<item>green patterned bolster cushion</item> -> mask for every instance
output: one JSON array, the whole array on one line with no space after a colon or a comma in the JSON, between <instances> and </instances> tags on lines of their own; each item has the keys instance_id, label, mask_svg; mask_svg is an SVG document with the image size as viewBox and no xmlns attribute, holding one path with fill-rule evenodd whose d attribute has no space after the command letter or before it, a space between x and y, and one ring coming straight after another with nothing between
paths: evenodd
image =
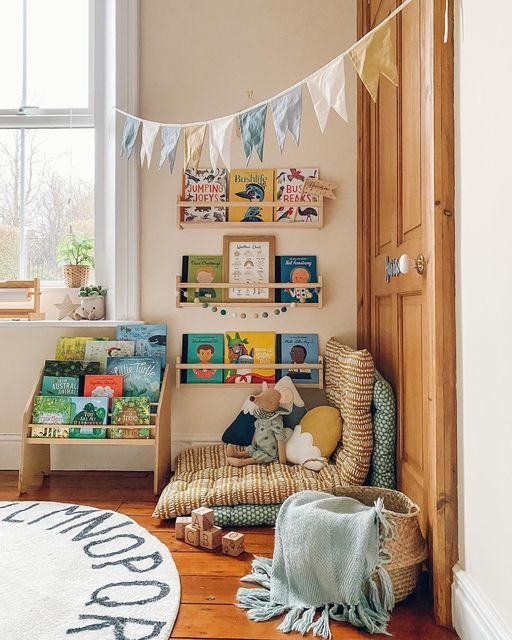
<instances>
[{"instance_id":1,"label":"green patterned bolster cushion","mask_svg":"<svg viewBox=\"0 0 512 640\"><path fill-rule=\"evenodd\" d=\"M394 394L391 386L378 371L375 371L375 378L372 407L374 438L374 444L369 476L369 485L392 489L396 489L395 462L396 428L396 407Z\"/></svg>"},{"instance_id":2,"label":"green patterned bolster cushion","mask_svg":"<svg viewBox=\"0 0 512 640\"><path fill-rule=\"evenodd\" d=\"M214 521L215 525L220 527L233 526L257 526L261 525L270 526L274 526L281 504L244 504L240 505L212 507L214 512Z\"/></svg>"}]
</instances>

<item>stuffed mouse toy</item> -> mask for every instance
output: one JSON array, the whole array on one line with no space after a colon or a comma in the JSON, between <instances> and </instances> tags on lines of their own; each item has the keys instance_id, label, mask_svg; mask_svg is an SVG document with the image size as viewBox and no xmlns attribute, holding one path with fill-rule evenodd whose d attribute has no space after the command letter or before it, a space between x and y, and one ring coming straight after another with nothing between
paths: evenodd
<instances>
[{"instance_id":1,"label":"stuffed mouse toy","mask_svg":"<svg viewBox=\"0 0 512 640\"><path fill-rule=\"evenodd\" d=\"M226 448L226 458L228 463L234 466L241 467L252 464L259 464L273 462L278 458L281 464L286 464L285 442L286 438L282 416L290 411L283 406L293 400L292 390L286 388L281 391L271 388L264 381L261 394L254 396L249 399L257 405L254 411L255 423L255 431L252 444L242 450L229 443Z\"/></svg>"}]
</instances>

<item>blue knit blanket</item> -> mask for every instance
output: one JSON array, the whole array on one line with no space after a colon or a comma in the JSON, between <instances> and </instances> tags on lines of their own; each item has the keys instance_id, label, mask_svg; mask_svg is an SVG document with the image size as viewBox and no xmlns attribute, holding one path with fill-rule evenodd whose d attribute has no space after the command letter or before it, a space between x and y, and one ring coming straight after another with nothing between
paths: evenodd
<instances>
[{"instance_id":1,"label":"blue knit blanket","mask_svg":"<svg viewBox=\"0 0 512 640\"><path fill-rule=\"evenodd\" d=\"M257 557L253 562L253 572L241 580L259 584L262 588L240 588L237 594L238 606L247 609L249 618L256 621L262 621L287 613L278 629L284 632L296 631L304 634L310 631L316 636L331 638L329 619L349 622L372 633L387 633L386 629L394 603L392 583L384 565L391 560L382 547L384 539L391 535L391 529L383 515L383 502L381 498L370 508L351 498L339 497L317 491L303 491L292 496L284 502L277 518L273 559ZM315 620L317 609L321 609L319 617ZM374 579L377 574L380 589ZM383 525L381 534L379 524Z\"/></svg>"}]
</instances>

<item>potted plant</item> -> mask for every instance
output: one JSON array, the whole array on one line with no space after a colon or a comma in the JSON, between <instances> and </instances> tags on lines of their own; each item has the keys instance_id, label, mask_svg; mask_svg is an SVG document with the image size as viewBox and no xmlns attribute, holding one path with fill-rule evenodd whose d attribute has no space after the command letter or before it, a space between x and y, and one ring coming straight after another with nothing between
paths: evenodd
<instances>
[{"instance_id":1,"label":"potted plant","mask_svg":"<svg viewBox=\"0 0 512 640\"><path fill-rule=\"evenodd\" d=\"M105 297L108 290L100 285L91 285L80 288L78 295L80 302L80 308L75 311L74 316L76 320L84 319L91 320L102 320L105 316Z\"/></svg>"},{"instance_id":2,"label":"potted plant","mask_svg":"<svg viewBox=\"0 0 512 640\"><path fill-rule=\"evenodd\" d=\"M66 235L58 246L58 258L63 267L63 273L66 287L73 288L77 288L87 285L89 277L90 267L94 265L94 239L83 234L79 235L70 230L69 234Z\"/></svg>"}]
</instances>

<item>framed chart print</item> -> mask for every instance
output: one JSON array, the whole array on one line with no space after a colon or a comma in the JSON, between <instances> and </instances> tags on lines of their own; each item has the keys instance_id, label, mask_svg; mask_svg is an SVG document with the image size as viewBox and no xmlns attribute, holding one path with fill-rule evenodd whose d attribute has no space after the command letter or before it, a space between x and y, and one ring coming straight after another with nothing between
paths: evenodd
<instances>
[{"instance_id":1,"label":"framed chart print","mask_svg":"<svg viewBox=\"0 0 512 640\"><path fill-rule=\"evenodd\" d=\"M275 252L275 236L224 236L223 255L223 278L226 283L240 283L240 285L251 284L251 288L243 286L225 289L225 302L257 301L262 302L274 302L274 289L260 287L256 285L274 282Z\"/></svg>"}]
</instances>

